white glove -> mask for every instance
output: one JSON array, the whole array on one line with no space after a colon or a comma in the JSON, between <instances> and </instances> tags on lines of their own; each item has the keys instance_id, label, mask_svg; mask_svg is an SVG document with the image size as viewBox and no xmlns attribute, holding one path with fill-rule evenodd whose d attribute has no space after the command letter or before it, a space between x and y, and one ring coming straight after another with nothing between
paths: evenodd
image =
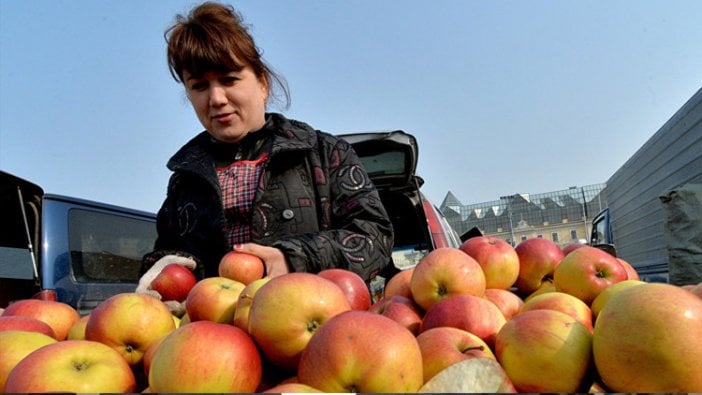
<instances>
[{"instance_id":1,"label":"white glove","mask_svg":"<svg viewBox=\"0 0 702 395\"><path fill-rule=\"evenodd\" d=\"M167 255L157 260L154 264L139 280L135 293L146 294L155 297L160 300L162 299L161 295L156 291L151 288L151 284L166 265L173 263L183 265L193 271L197 265L193 259L186 257L174 255ZM168 306L172 313L179 316L183 315L185 311L184 304L176 301L165 301L164 303Z\"/></svg>"}]
</instances>

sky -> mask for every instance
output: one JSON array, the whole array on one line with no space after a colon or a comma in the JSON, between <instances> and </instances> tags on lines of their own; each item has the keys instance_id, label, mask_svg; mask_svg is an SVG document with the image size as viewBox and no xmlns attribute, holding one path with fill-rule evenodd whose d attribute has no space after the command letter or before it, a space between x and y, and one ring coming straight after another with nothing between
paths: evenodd
<instances>
[{"instance_id":1,"label":"sky","mask_svg":"<svg viewBox=\"0 0 702 395\"><path fill-rule=\"evenodd\" d=\"M604 182L702 86L702 2L695 0L616 0L612 1L536 0L299 0L243 0L231 2L245 19L267 63L287 80L292 96L291 107L271 106L272 110L334 134L360 131L403 130L416 136L419 147L418 173L425 181L422 191L438 206L449 191L464 204L480 203L516 193L542 193ZM73 196L155 212L164 200L169 174L164 164L178 148L202 130L181 86L173 80L166 66L164 32L178 14L187 13L197 2L174 0L0 0L0 169L41 185L46 192Z\"/></svg>"}]
</instances>

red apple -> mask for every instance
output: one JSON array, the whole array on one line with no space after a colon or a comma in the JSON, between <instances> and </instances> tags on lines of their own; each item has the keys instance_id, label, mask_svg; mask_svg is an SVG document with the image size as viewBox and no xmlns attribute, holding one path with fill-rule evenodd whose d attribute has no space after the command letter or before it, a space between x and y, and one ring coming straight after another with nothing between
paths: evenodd
<instances>
[{"instance_id":1,"label":"red apple","mask_svg":"<svg viewBox=\"0 0 702 395\"><path fill-rule=\"evenodd\" d=\"M486 288L508 289L514 284L518 277L520 268L519 259L514 247L502 239L492 236L479 236L468 239L461 244L460 249L475 259L480 265L485 275L486 281Z\"/></svg>"},{"instance_id":2,"label":"red apple","mask_svg":"<svg viewBox=\"0 0 702 395\"><path fill-rule=\"evenodd\" d=\"M337 315L331 318L315 332L301 356L298 371L299 381L325 392L396 393L416 392L423 384L422 359L420 348L414 335L404 327L389 318L366 311L351 310Z\"/></svg>"},{"instance_id":3,"label":"red apple","mask_svg":"<svg viewBox=\"0 0 702 395\"><path fill-rule=\"evenodd\" d=\"M702 358L702 340L700 336L702 325L702 299L677 286L663 283L647 283L626 288L612 295L598 315L595 324L593 339L594 362L604 384L614 392L685 393L702 393L702 375L700 369Z\"/></svg>"},{"instance_id":4,"label":"red apple","mask_svg":"<svg viewBox=\"0 0 702 395\"><path fill-rule=\"evenodd\" d=\"M486 279L480 264L472 257L457 248L445 247L435 249L422 258L419 263L415 266L410 283L413 299L425 312L437 302L454 295L468 295L483 296L486 288Z\"/></svg>"},{"instance_id":5,"label":"red apple","mask_svg":"<svg viewBox=\"0 0 702 395\"><path fill-rule=\"evenodd\" d=\"M423 364L423 375L425 383L442 370L451 365L462 360L477 357L486 357L496 359L489 346L481 339L477 336L465 330L453 327L444 326L429 329L421 333L416 337L422 354Z\"/></svg>"},{"instance_id":6,"label":"red apple","mask_svg":"<svg viewBox=\"0 0 702 395\"><path fill-rule=\"evenodd\" d=\"M419 330L422 320L422 314L418 306L409 298L399 295L396 295L388 297L384 297L369 307L368 311L383 315L397 322L408 329L415 335L419 334Z\"/></svg>"},{"instance_id":7,"label":"red apple","mask_svg":"<svg viewBox=\"0 0 702 395\"><path fill-rule=\"evenodd\" d=\"M6 307L3 316L26 316L35 318L48 324L53 329L56 340L65 340L70 329L73 324L81 318L76 309L66 303L48 300L30 299L23 299L12 303Z\"/></svg>"},{"instance_id":8,"label":"red apple","mask_svg":"<svg viewBox=\"0 0 702 395\"><path fill-rule=\"evenodd\" d=\"M193 393L215 392L222 393L250 393L255 391L261 382L262 372L262 364L261 357L252 339L242 330L232 325L206 321L195 321L179 328L164 338L155 351L151 360L148 378L150 391L164 393L188 392Z\"/></svg>"},{"instance_id":9,"label":"red apple","mask_svg":"<svg viewBox=\"0 0 702 395\"><path fill-rule=\"evenodd\" d=\"M422 386L418 392L438 394L441 393L516 393L516 389L504 370L495 359L483 357L476 357L463 360L455 363L440 371Z\"/></svg>"},{"instance_id":10,"label":"red apple","mask_svg":"<svg viewBox=\"0 0 702 395\"><path fill-rule=\"evenodd\" d=\"M568 293L580 299L590 305L597 295L610 285L627 279L628 275L624 267L615 257L600 249L588 245L572 252L561 261L554 271L554 285L557 291Z\"/></svg>"},{"instance_id":11,"label":"red apple","mask_svg":"<svg viewBox=\"0 0 702 395\"><path fill-rule=\"evenodd\" d=\"M165 266L159 274L154 279L151 284L151 288L159 293L164 301L184 301L190 291L197 281L196 277L191 270L183 265L173 263Z\"/></svg>"},{"instance_id":12,"label":"red apple","mask_svg":"<svg viewBox=\"0 0 702 395\"><path fill-rule=\"evenodd\" d=\"M236 304L233 319L233 324L237 327L249 333L249 314L251 305L256 292L266 283L272 278L270 277L265 277L253 281L247 285L245 287L240 294Z\"/></svg>"},{"instance_id":13,"label":"red apple","mask_svg":"<svg viewBox=\"0 0 702 395\"><path fill-rule=\"evenodd\" d=\"M625 280L611 285L605 289L595 298L591 304L591 309L593 314L593 318L596 319L602 309L613 295L621 291L630 287L639 285L646 284L646 282L639 280Z\"/></svg>"},{"instance_id":14,"label":"red apple","mask_svg":"<svg viewBox=\"0 0 702 395\"><path fill-rule=\"evenodd\" d=\"M581 243L573 242L563 247L563 250L564 256L576 249L580 248L586 245Z\"/></svg>"},{"instance_id":15,"label":"red apple","mask_svg":"<svg viewBox=\"0 0 702 395\"><path fill-rule=\"evenodd\" d=\"M632 280L640 280L640 276L636 270L629 262L624 260L620 258L616 258L623 266L627 273L627 279Z\"/></svg>"},{"instance_id":16,"label":"red apple","mask_svg":"<svg viewBox=\"0 0 702 395\"><path fill-rule=\"evenodd\" d=\"M257 291L249 310L249 331L267 359L274 365L291 371L297 368L300 356L313 334L332 317L351 308L343 292L336 284L318 275L304 272L293 272L272 278Z\"/></svg>"},{"instance_id":17,"label":"red apple","mask_svg":"<svg viewBox=\"0 0 702 395\"><path fill-rule=\"evenodd\" d=\"M263 262L260 257L248 253L237 251L228 251L222 258L219 264L218 269L219 276L231 279L247 285L257 279L263 278L265 271L265 267Z\"/></svg>"},{"instance_id":18,"label":"red apple","mask_svg":"<svg viewBox=\"0 0 702 395\"><path fill-rule=\"evenodd\" d=\"M170 311L162 301L149 295L133 293L121 293L112 296L101 303L91 312L85 328L85 339L102 343L114 349L131 365L137 365L142 361L143 355L152 342L175 330L175 324Z\"/></svg>"},{"instance_id":19,"label":"red apple","mask_svg":"<svg viewBox=\"0 0 702 395\"><path fill-rule=\"evenodd\" d=\"M457 295L442 300L431 307L425 314L420 329L420 333L432 328L444 326L448 326L462 329L474 334L487 343L491 347L494 345L495 337L506 321L503 315L496 305L483 297L468 295Z\"/></svg>"},{"instance_id":20,"label":"red apple","mask_svg":"<svg viewBox=\"0 0 702 395\"><path fill-rule=\"evenodd\" d=\"M413 273L414 267L406 269L396 273L388 280L385 286L383 295L386 297L390 297L396 295L403 296L412 299L412 294L410 284L411 278Z\"/></svg>"},{"instance_id":21,"label":"red apple","mask_svg":"<svg viewBox=\"0 0 702 395\"><path fill-rule=\"evenodd\" d=\"M330 268L318 272L318 275L331 281L341 288L353 310L368 310L371 304L371 296L369 288L361 276L349 270L338 268Z\"/></svg>"},{"instance_id":22,"label":"red apple","mask_svg":"<svg viewBox=\"0 0 702 395\"><path fill-rule=\"evenodd\" d=\"M485 298L494 303L504 315L505 319L509 319L519 311L524 302L517 294L509 290L489 288L485 290Z\"/></svg>"},{"instance_id":23,"label":"red apple","mask_svg":"<svg viewBox=\"0 0 702 395\"><path fill-rule=\"evenodd\" d=\"M185 306L187 314L191 322L202 320L231 324L233 320L237 302L241 293L246 286L244 283L225 277L210 277L199 280L191 290L186 299Z\"/></svg>"},{"instance_id":24,"label":"red apple","mask_svg":"<svg viewBox=\"0 0 702 395\"><path fill-rule=\"evenodd\" d=\"M37 332L54 338L56 337L53 329L46 323L36 318L25 316L0 316L0 331L13 330L17 330Z\"/></svg>"},{"instance_id":25,"label":"red apple","mask_svg":"<svg viewBox=\"0 0 702 395\"><path fill-rule=\"evenodd\" d=\"M48 344L56 343L58 341L52 336L35 331L15 330L8 330L0 331L0 361L0 392L4 393L5 385L8 376L11 370L23 359L32 352Z\"/></svg>"},{"instance_id":26,"label":"red apple","mask_svg":"<svg viewBox=\"0 0 702 395\"><path fill-rule=\"evenodd\" d=\"M495 355L516 388L520 392L577 393L585 383L592 363L592 335L588 329L572 317L559 311L543 309L524 312L512 317L498 333L495 344Z\"/></svg>"},{"instance_id":27,"label":"red apple","mask_svg":"<svg viewBox=\"0 0 702 395\"><path fill-rule=\"evenodd\" d=\"M559 311L569 315L585 326L591 333L593 329L593 315L590 307L586 303L574 296L561 292L556 291L542 294L534 297L524 303L519 312L520 313L533 310L544 309L549 309Z\"/></svg>"},{"instance_id":28,"label":"red apple","mask_svg":"<svg viewBox=\"0 0 702 395\"><path fill-rule=\"evenodd\" d=\"M136 380L131 368L121 355L110 347L99 342L84 340L66 340L46 345L29 354L17 364L8 376L5 388L6 392L23 393L45 392L100 393L125 393L136 392Z\"/></svg>"},{"instance_id":29,"label":"red apple","mask_svg":"<svg viewBox=\"0 0 702 395\"><path fill-rule=\"evenodd\" d=\"M551 240L543 238L531 238L523 241L518 244L515 249L519 258L520 266L519 275L515 285L522 295L528 295L540 288L545 280L549 280L553 278L554 270L564 257L563 250Z\"/></svg>"}]
</instances>

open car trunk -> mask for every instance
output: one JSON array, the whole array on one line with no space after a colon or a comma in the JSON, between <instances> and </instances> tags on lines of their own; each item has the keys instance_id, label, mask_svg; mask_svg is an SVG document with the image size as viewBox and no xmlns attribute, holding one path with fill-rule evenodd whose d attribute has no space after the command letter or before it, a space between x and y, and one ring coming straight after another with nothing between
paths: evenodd
<instances>
[{"instance_id":1,"label":"open car trunk","mask_svg":"<svg viewBox=\"0 0 702 395\"><path fill-rule=\"evenodd\" d=\"M9 301L11 294L13 299L20 297L30 297L39 290L38 279L38 251L41 223L41 207L43 191L39 186L5 172L0 171L0 217L2 221L0 228L0 306L5 306Z\"/></svg>"},{"instance_id":2,"label":"open car trunk","mask_svg":"<svg viewBox=\"0 0 702 395\"><path fill-rule=\"evenodd\" d=\"M339 136L350 143L354 148L371 179L376 186L393 225L395 237L393 255L394 269L399 270L414 266L429 251L433 249L432 239L428 229L426 216L423 207L423 200L420 189L423 182L422 178L416 175L418 152L416 138L398 129L397 131L343 134Z\"/></svg>"}]
</instances>

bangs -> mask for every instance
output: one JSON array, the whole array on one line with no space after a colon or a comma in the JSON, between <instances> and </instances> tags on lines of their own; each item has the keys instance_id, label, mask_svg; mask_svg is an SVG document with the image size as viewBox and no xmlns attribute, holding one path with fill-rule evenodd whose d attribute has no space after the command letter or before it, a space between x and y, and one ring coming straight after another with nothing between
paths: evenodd
<instances>
[{"instance_id":1,"label":"bangs","mask_svg":"<svg viewBox=\"0 0 702 395\"><path fill-rule=\"evenodd\" d=\"M191 25L187 31L183 31L176 42L171 41L169 47L178 48L178 51L170 51L169 61L171 68L171 72L176 79L183 82L182 71L187 71L192 75L199 78L208 72L224 73L233 71L237 72L242 70L246 65L236 60L238 55L232 52L240 49L235 40L230 37L226 37L216 30L210 30L203 25Z\"/></svg>"}]
</instances>

